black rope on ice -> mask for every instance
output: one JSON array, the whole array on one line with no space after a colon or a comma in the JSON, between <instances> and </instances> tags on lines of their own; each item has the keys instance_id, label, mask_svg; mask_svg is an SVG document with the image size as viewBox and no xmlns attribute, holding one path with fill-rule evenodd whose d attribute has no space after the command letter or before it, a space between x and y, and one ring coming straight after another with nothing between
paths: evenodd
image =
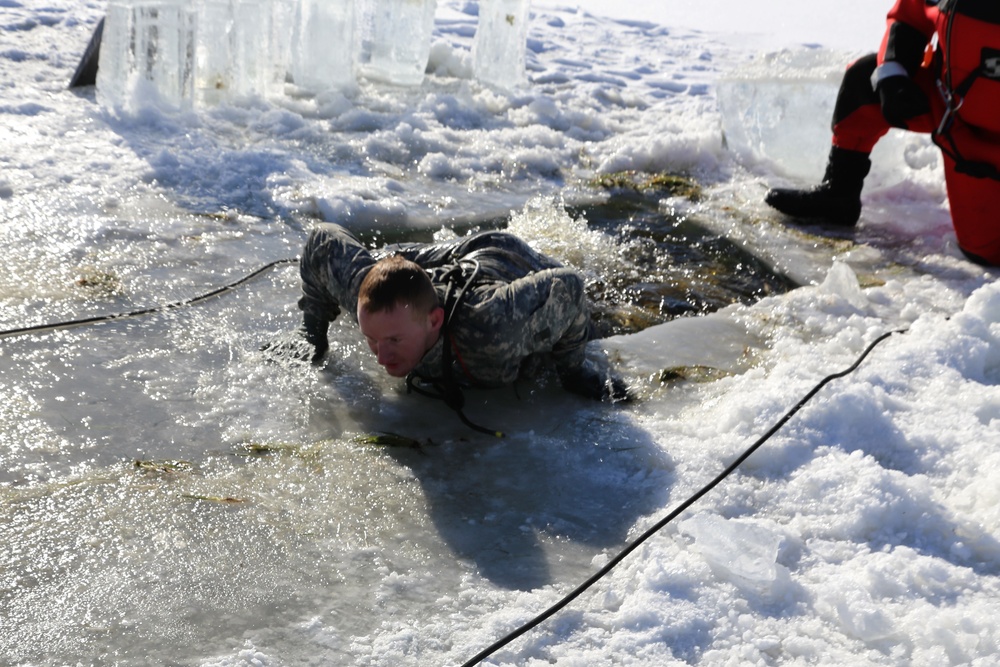
<instances>
[{"instance_id":1,"label":"black rope on ice","mask_svg":"<svg viewBox=\"0 0 1000 667\"><path fill-rule=\"evenodd\" d=\"M908 329L900 329L887 332L879 336L864 350L850 367L842 371L826 376L764 434L712 480L626 547L602 568L559 601L527 623L508 634L463 664L462 667L472 667L551 617L570 603L607 574L628 555L714 488L731 474L751 455L776 433L827 384L833 380L847 375L855 371L876 346L894 334L905 333Z\"/></svg>"},{"instance_id":2,"label":"black rope on ice","mask_svg":"<svg viewBox=\"0 0 1000 667\"><path fill-rule=\"evenodd\" d=\"M75 327L120 319L133 318L182 307L193 305L217 296L234 289L256 278L277 266L284 264L293 264L299 262L298 258L287 258L270 262L239 279L235 281L194 297L158 306L150 307L122 313L103 315L74 320L30 326L0 332L0 338Z\"/></svg>"}]
</instances>

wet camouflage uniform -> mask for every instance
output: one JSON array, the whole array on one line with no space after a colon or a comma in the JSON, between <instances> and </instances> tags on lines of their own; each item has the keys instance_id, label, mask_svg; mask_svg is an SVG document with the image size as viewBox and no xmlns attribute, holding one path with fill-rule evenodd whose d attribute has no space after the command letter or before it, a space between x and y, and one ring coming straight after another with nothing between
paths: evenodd
<instances>
[{"instance_id":1,"label":"wet camouflage uniform","mask_svg":"<svg viewBox=\"0 0 1000 667\"><path fill-rule=\"evenodd\" d=\"M515 236L501 232L486 232L445 242L429 244L411 243L392 245L375 252L370 251L340 225L326 223L315 229L307 242L301 259L302 295L298 305L303 312L308 340L325 346L327 326L344 308L356 320L359 286L376 260L390 254L399 254L423 267L429 274L448 315L451 304L445 300L449 279L460 287L468 281L477 262L479 269L436 344L428 351L413 372L423 379L441 379L445 338L451 343L452 376L460 383L472 386L491 387L512 383L538 355L550 355L565 386L578 382L585 366L585 348L591 329L582 276L537 252Z\"/></svg>"}]
</instances>

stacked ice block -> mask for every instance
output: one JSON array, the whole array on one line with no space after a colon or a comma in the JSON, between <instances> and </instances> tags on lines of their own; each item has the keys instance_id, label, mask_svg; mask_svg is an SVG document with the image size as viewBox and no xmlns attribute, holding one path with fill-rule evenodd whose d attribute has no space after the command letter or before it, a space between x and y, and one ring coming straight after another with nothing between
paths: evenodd
<instances>
[{"instance_id":1,"label":"stacked ice block","mask_svg":"<svg viewBox=\"0 0 1000 667\"><path fill-rule=\"evenodd\" d=\"M364 7L362 29L363 38L361 54L360 73L368 79L399 85L418 85L423 81L425 68L430 54L430 43L437 0L370 0Z\"/></svg>"},{"instance_id":2,"label":"stacked ice block","mask_svg":"<svg viewBox=\"0 0 1000 667\"><path fill-rule=\"evenodd\" d=\"M359 75L370 80L406 86L422 83L429 56L437 0L109 0L96 78L99 101L106 106L127 108L152 101L180 108L211 105L251 94L271 98L285 93L289 79L299 92L314 93L351 86ZM475 39L474 60L476 76L485 83L510 88L522 83L529 0L481 0L479 26Z\"/></svg>"},{"instance_id":3,"label":"stacked ice block","mask_svg":"<svg viewBox=\"0 0 1000 667\"><path fill-rule=\"evenodd\" d=\"M304 90L316 92L329 88L341 88L353 82L355 61L356 3L351 0L300 0L296 3L292 35L290 71L295 84Z\"/></svg>"},{"instance_id":4,"label":"stacked ice block","mask_svg":"<svg viewBox=\"0 0 1000 667\"><path fill-rule=\"evenodd\" d=\"M477 79L485 83L503 88L515 88L523 83L525 78L525 50L530 0L480 0L478 26L472 51L474 72Z\"/></svg>"},{"instance_id":5,"label":"stacked ice block","mask_svg":"<svg viewBox=\"0 0 1000 667\"><path fill-rule=\"evenodd\" d=\"M120 104L134 95L156 95L167 103L178 104L191 100L194 94L195 44L194 38L196 21L193 8L187 3L125 0L111 0L108 5L100 52L97 86L98 99L105 105Z\"/></svg>"}]
</instances>

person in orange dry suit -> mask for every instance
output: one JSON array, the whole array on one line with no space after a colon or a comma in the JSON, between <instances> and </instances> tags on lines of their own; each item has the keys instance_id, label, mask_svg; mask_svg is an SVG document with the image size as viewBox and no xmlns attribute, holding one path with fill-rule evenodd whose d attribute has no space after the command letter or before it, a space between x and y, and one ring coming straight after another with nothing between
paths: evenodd
<instances>
[{"instance_id":1,"label":"person in orange dry suit","mask_svg":"<svg viewBox=\"0 0 1000 667\"><path fill-rule=\"evenodd\" d=\"M848 67L839 91L832 120L833 140L822 183L810 189L775 188L766 193L765 202L782 213L805 221L849 227L856 225L861 213L860 193L871 164L868 156L880 138L893 127L930 134L943 155L945 178L953 224L960 248L970 260L987 265L1000 265L1000 3L993 0L898 0L888 14L888 26L879 52L860 58Z\"/></svg>"}]
</instances>

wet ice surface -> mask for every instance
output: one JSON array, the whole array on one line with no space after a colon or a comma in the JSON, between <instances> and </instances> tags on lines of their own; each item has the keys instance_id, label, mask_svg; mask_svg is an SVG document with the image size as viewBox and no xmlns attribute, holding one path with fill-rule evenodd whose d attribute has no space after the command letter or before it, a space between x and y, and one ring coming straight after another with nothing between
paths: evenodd
<instances>
[{"instance_id":1,"label":"wet ice surface","mask_svg":"<svg viewBox=\"0 0 1000 667\"><path fill-rule=\"evenodd\" d=\"M183 662L212 652L220 638L239 637L255 626L276 653L291 661L306 635L337 631L324 641L324 659L348 661L373 625L396 629L463 613L471 595L508 596L586 577L596 554L623 545L635 520L661 507L672 479L670 457L657 446L655 436L632 424L626 411L567 396L550 377L497 391L468 392L467 416L508 435L502 442L470 431L442 404L406 393L401 385L380 374L351 322L339 321L331 330L331 354L322 368L260 351L261 344L295 338L296 265L282 265L244 287L204 303L158 313L4 340L4 416L5 550L16 576L7 583L11 624L2 641L24 661L109 653L125 661L161 654ZM597 271L599 254L615 254L616 240L551 204L537 203L515 218L512 227L530 239L535 224L548 235L534 240ZM131 304L110 272L78 280L72 287L123 307ZM416 449L365 444L363 436L383 431L415 439ZM632 265L622 258L606 260L601 276ZM667 320L671 310L655 308L649 318ZM63 296L68 309L94 306ZM690 309L706 308L689 289ZM124 252L119 267L135 259Z\"/></svg>"},{"instance_id":2,"label":"wet ice surface","mask_svg":"<svg viewBox=\"0 0 1000 667\"><path fill-rule=\"evenodd\" d=\"M880 333L906 325L849 378L833 384L693 513L654 538L575 604L492 659L495 664L606 664L630 658L638 664L962 664L992 660L998 651L997 424L1000 419L1000 303L994 275L965 263L954 248L936 154L919 140L904 137L873 169L862 226L852 237L815 236L779 224L759 203L764 186L798 177L769 167L764 150L736 160L722 145L715 83L724 71L756 72L751 55L721 38L647 22L601 19L569 9L538 10L529 44L530 88L506 95L470 82L471 17L456 5L438 18L429 83L416 90L363 85L351 95L302 97L280 106L251 100L193 115L147 108L130 118L97 109L92 92L64 88L101 7L56 0L42 5L6 2L0 116L5 153L0 184L5 271L0 273L0 323L6 328L165 304L234 280L270 261L295 256L316 219L344 221L373 243L509 218L516 232L596 277L623 271L613 302L625 302L631 332L600 342L642 399L630 406L595 405L565 394L549 380L469 395L468 416L508 433L502 442L469 431L441 404L412 395L379 373L350 324L335 325L330 359L322 369L261 353L261 345L287 336L297 322L295 269L285 265L219 299L146 317L0 340L0 655L13 664L394 665L458 664L554 602L714 475L828 373L844 369ZM651 234L644 218L620 228L569 214L596 197L587 184L594 175L631 169L691 173L705 187L703 200L665 195L656 206L667 226L725 236L806 288L742 291L727 308L706 298L684 303L691 316L674 319L663 283L715 288L709 279L642 264ZM416 440L418 448L368 445L358 437L383 430ZM758 91L771 100L784 85L758 79ZM843 55L820 49L820 64L833 69Z\"/></svg>"},{"instance_id":3,"label":"wet ice surface","mask_svg":"<svg viewBox=\"0 0 1000 667\"><path fill-rule=\"evenodd\" d=\"M16 492L5 506L10 534L4 549L20 574L7 612L14 623L5 633L5 645L27 661L110 653L132 661L158 655L182 661L204 656L253 629L275 654L290 662L311 657L347 662L365 652L352 645L387 630L441 623L502 591L530 590L582 575L598 549L620 544L631 521L656 505L649 481L668 478L663 461L649 460L649 440L610 418L591 414L568 424L534 424L556 434L512 432L504 443L484 442L408 420L409 431L434 434L419 450L394 451L356 444L346 437L310 442L270 441L274 453L249 457L233 444L216 443L187 469L143 470L125 460L61 482ZM505 423L533 403L490 410L490 418ZM576 408L557 399L548 405L564 410ZM313 630L334 635L316 644ZM43 559L36 556L37 544L49 545ZM452 416L430 411L437 421L452 421Z\"/></svg>"}]
</instances>

